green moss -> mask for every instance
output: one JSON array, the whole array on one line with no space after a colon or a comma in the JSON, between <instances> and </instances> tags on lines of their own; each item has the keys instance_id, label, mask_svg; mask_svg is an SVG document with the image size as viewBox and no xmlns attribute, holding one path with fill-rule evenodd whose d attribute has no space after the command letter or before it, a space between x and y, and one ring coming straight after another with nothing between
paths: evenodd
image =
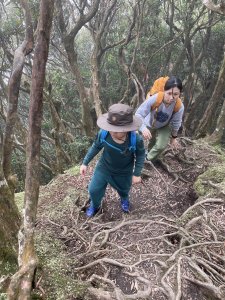
<instances>
[{"instance_id":1,"label":"green moss","mask_svg":"<svg viewBox=\"0 0 225 300\"><path fill-rule=\"evenodd\" d=\"M73 279L73 274L68 274L68 270L69 270L72 263L74 264L74 259L71 259L65 251L65 247L63 243L59 240L53 238L46 232L44 233L38 233L36 236L36 245L37 253L40 261L40 265L41 269L37 272L43 273L44 279L44 289L47 290L48 300L61 300L70 299L71 296L82 297L86 294L87 284L78 282L78 281Z\"/></svg>"},{"instance_id":2,"label":"green moss","mask_svg":"<svg viewBox=\"0 0 225 300\"><path fill-rule=\"evenodd\" d=\"M56 222L58 221L62 221L60 220L66 216L64 215L68 215L71 210L73 210L75 203L78 198L78 197L80 194L75 188L71 188L67 190L67 195L61 202L55 203L51 203L54 205L49 206L49 210L45 212L42 213L43 216L46 213L48 217L50 217L51 220Z\"/></svg>"},{"instance_id":3,"label":"green moss","mask_svg":"<svg viewBox=\"0 0 225 300\"><path fill-rule=\"evenodd\" d=\"M219 155L220 153L220 157L223 162L225 162L225 152L223 147L220 146L222 145L216 145L212 148L214 148Z\"/></svg>"},{"instance_id":4,"label":"green moss","mask_svg":"<svg viewBox=\"0 0 225 300\"><path fill-rule=\"evenodd\" d=\"M77 165L71 168L64 172L69 174L72 175L78 175L79 173L80 166L77 166Z\"/></svg>"},{"instance_id":5,"label":"green moss","mask_svg":"<svg viewBox=\"0 0 225 300\"><path fill-rule=\"evenodd\" d=\"M12 242L8 240L7 242L5 237L2 231L0 231L0 273L0 277L4 275L6 275L13 274L14 272L17 268L17 256L15 247L12 246Z\"/></svg>"},{"instance_id":6,"label":"green moss","mask_svg":"<svg viewBox=\"0 0 225 300\"><path fill-rule=\"evenodd\" d=\"M5 275L5 276L9 275L9 276L13 274L17 271L18 267L17 263L17 259L15 255L10 255L12 256L4 256L3 260L1 257L0 262L0 278Z\"/></svg>"},{"instance_id":7,"label":"green moss","mask_svg":"<svg viewBox=\"0 0 225 300\"><path fill-rule=\"evenodd\" d=\"M200 175L194 184L194 188L196 192L199 196L212 195L215 193L215 188L206 183L209 181L210 181L215 184L219 187L221 185L222 189L225 182L225 163L223 163L219 165L216 165L207 169L204 173Z\"/></svg>"},{"instance_id":8,"label":"green moss","mask_svg":"<svg viewBox=\"0 0 225 300\"><path fill-rule=\"evenodd\" d=\"M16 193L15 196L15 201L20 213L22 213L22 212L24 205L24 194L26 193L22 192L19 192L21 193Z\"/></svg>"}]
</instances>

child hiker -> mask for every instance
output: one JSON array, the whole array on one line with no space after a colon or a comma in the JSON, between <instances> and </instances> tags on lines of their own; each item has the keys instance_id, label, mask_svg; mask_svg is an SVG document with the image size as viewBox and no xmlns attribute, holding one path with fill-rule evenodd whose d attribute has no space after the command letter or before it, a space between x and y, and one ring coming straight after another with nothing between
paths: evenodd
<instances>
[{"instance_id":1,"label":"child hiker","mask_svg":"<svg viewBox=\"0 0 225 300\"><path fill-rule=\"evenodd\" d=\"M97 125L101 128L93 144L86 155L80 168L80 174L85 176L88 164L99 152L103 148L104 148L103 152L95 168L94 173L88 188L90 199L90 204L86 211L86 215L90 217L94 216L100 208L101 203L108 183L119 193L121 203L121 207L124 212L128 213L130 208L129 197L129 192L132 184L138 183L142 182L140 177L145 158L145 150L142 137L135 131L139 129L142 121L137 117L133 115L133 109L127 105L123 104L115 104L109 107L108 113L101 115L97 121Z\"/></svg>"}]
</instances>

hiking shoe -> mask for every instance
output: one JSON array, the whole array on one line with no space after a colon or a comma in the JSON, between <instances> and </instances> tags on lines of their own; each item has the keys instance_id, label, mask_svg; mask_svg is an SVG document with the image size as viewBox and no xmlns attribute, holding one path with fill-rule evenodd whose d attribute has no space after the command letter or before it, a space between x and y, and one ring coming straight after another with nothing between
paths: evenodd
<instances>
[{"instance_id":1,"label":"hiking shoe","mask_svg":"<svg viewBox=\"0 0 225 300\"><path fill-rule=\"evenodd\" d=\"M128 213L129 212L130 204L128 199L121 199L121 207L123 211L123 212Z\"/></svg>"},{"instance_id":2,"label":"hiking shoe","mask_svg":"<svg viewBox=\"0 0 225 300\"><path fill-rule=\"evenodd\" d=\"M86 216L88 217L92 217L98 212L99 208L95 208L92 202L91 201L90 205L86 210Z\"/></svg>"}]
</instances>

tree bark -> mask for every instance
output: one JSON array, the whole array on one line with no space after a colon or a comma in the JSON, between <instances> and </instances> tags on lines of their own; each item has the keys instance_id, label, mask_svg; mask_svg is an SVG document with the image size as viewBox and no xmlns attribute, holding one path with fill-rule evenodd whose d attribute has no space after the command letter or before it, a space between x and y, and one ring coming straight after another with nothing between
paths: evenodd
<instances>
[{"instance_id":1,"label":"tree bark","mask_svg":"<svg viewBox=\"0 0 225 300\"><path fill-rule=\"evenodd\" d=\"M59 114L60 108L56 108L57 104L52 101L51 96L50 94L47 99L50 109L53 125L53 130L51 131L53 139L54 139L56 155L56 159L55 174L59 174L58 173L62 174L64 169L64 161L68 165L72 164L71 163L71 159L69 155L64 151L60 138L60 133L61 135L62 133L65 138L65 140L68 140L69 135L67 134L66 129L61 119ZM69 142L72 142L72 135L70 135L70 139Z\"/></svg>"},{"instance_id":2,"label":"tree bark","mask_svg":"<svg viewBox=\"0 0 225 300\"><path fill-rule=\"evenodd\" d=\"M187 110L185 118L185 122L184 122L186 130L185 130L188 136L195 136L198 132L197 130L199 123L203 116L204 112L206 109L210 99L210 96L213 92L216 82L213 78L203 91L195 100L194 102L190 104Z\"/></svg>"},{"instance_id":3,"label":"tree bark","mask_svg":"<svg viewBox=\"0 0 225 300\"><path fill-rule=\"evenodd\" d=\"M20 269L17 273L13 275L8 290L8 300L27 300L31 299L32 282L38 262L34 246L34 232L39 191L40 156L41 129L43 98L43 89L45 77L45 71L48 55L50 34L52 22L54 6L54 0L42 0L40 3L40 15L37 30L37 36L32 73L31 99L29 117L29 125L27 149L26 179L25 184L25 203L24 222L23 227L20 231L19 246L19 255L18 260Z\"/></svg>"},{"instance_id":4,"label":"tree bark","mask_svg":"<svg viewBox=\"0 0 225 300\"><path fill-rule=\"evenodd\" d=\"M225 130L225 102L224 100L223 105L219 116L216 127L213 133L210 137L210 142L214 144L218 144L222 142L222 140Z\"/></svg>"},{"instance_id":5,"label":"tree bark","mask_svg":"<svg viewBox=\"0 0 225 300\"><path fill-rule=\"evenodd\" d=\"M202 0L202 3L209 9L221 14L224 14L225 16L225 3L222 1L221 0L219 4L212 3L214 2L211 0Z\"/></svg>"},{"instance_id":6,"label":"tree bark","mask_svg":"<svg viewBox=\"0 0 225 300\"><path fill-rule=\"evenodd\" d=\"M19 229L20 223L20 219L18 209L15 204L14 199L14 193L10 189L4 175L2 165L3 134L0 127L0 200L1 198L0 205L0 257L1 263L12 261L16 262L17 251L17 234Z\"/></svg>"},{"instance_id":7,"label":"tree bark","mask_svg":"<svg viewBox=\"0 0 225 300\"><path fill-rule=\"evenodd\" d=\"M33 30L31 13L30 8L26 0L21 0L20 2L25 12L26 24L26 35L25 39L21 45L16 49L14 57L12 74L9 81L8 104L8 108L6 122L5 133L3 147L3 168L5 177L11 187L10 179L11 171L11 159L13 147L13 139L14 128L17 118L17 112L19 92L22 73L24 65L25 60L25 56L29 54L33 49Z\"/></svg>"},{"instance_id":8,"label":"tree bark","mask_svg":"<svg viewBox=\"0 0 225 300\"><path fill-rule=\"evenodd\" d=\"M82 124L84 131L87 136L92 136L93 134L92 130L93 128L89 101L85 86L84 81L81 74L80 69L78 64L77 53L74 47L74 40L77 34L82 27L89 21L93 18L97 11L99 6L100 0L94 0L92 6L88 6L86 2L80 7L77 19L73 28L68 33L66 29L66 25L63 14L62 1L58 0L57 3L58 13L58 17L59 25L62 36L62 38L72 73L76 81L80 98L82 111ZM89 11L85 14L84 10L86 9Z\"/></svg>"},{"instance_id":9,"label":"tree bark","mask_svg":"<svg viewBox=\"0 0 225 300\"><path fill-rule=\"evenodd\" d=\"M209 133L213 130L213 126L216 119L216 115L218 111L219 104L221 103L221 98L224 92L225 74L225 53L224 51L224 56L222 64L220 70L216 85L211 98L208 105L203 117L199 124L198 129L198 131L197 138L202 137Z\"/></svg>"}]
</instances>

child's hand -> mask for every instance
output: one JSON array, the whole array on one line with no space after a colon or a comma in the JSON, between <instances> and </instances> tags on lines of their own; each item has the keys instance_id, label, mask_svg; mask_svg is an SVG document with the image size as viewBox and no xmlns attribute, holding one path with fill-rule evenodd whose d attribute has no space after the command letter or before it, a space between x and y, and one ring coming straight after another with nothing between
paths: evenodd
<instances>
[{"instance_id":1,"label":"child's hand","mask_svg":"<svg viewBox=\"0 0 225 300\"><path fill-rule=\"evenodd\" d=\"M141 177L139 176L133 176L132 179L132 184L142 183L141 182Z\"/></svg>"},{"instance_id":2,"label":"child's hand","mask_svg":"<svg viewBox=\"0 0 225 300\"><path fill-rule=\"evenodd\" d=\"M81 165L80 168L80 175L84 176L85 175L86 175L87 170L87 166L83 165Z\"/></svg>"}]
</instances>

